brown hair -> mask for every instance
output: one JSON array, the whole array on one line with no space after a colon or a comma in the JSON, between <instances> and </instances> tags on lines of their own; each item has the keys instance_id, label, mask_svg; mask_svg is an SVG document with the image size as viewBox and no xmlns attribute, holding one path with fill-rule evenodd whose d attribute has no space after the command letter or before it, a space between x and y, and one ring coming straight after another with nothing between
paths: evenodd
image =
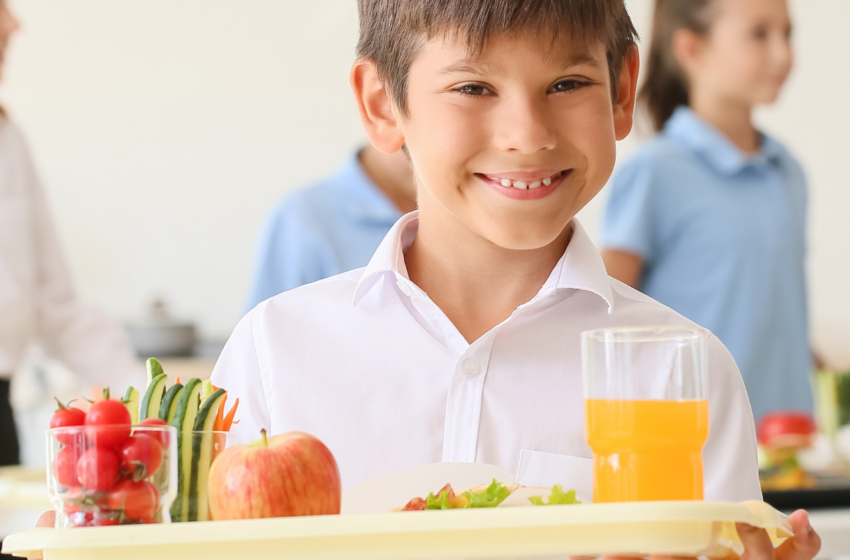
<instances>
[{"instance_id":1,"label":"brown hair","mask_svg":"<svg viewBox=\"0 0 850 560\"><path fill-rule=\"evenodd\" d=\"M547 33L553 42L565 27L580 41L599 40L605 43L613 97L616 98L620 71L625 57L635 44L637 34L622 0L358 0L360 32L356 55L375 60L380 80L387 86L391 97L402 113L406 114L407 83L410 66L425 42L440 34L465 40L472 56L481 53L489 37L497 34L526 32L536 36Z\"/></svg>"},{"instance_id":2,"label":"brown hair","mask_svg":"<svg viewBox=\"0 0 850 560\"><path fill-rule=\"evenodd\" d=\"M650 46L646 69L646 76L638 96L639 103L647 109L655 129L660 131L679 105L689 105L689 87L686 75L673 54L672 42L674 34L681 29L686 29L703 36L708 34L710 25L714 18L713 0L656 0Z\"/></svg>"}]
</instances>

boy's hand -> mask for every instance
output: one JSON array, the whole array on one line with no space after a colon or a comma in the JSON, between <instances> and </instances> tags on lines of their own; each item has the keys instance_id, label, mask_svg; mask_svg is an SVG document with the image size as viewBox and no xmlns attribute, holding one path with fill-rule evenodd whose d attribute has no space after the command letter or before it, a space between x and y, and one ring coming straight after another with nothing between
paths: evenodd
<instances>
[{"instance_id":1,"label":"boy's hand","mask_svg":"<svg viewBox=\"0 0 850 560\"><path fill-rule=\"evenodd\" d=\"M809 522L808 513L804 510L797 510L790 516L794 536L775 549L771 543L766 531L746 524L737 524L737 531L745 549L741 559L746 560L812 560L821 548L821 540Z\"/></svg>"}]
</instances>

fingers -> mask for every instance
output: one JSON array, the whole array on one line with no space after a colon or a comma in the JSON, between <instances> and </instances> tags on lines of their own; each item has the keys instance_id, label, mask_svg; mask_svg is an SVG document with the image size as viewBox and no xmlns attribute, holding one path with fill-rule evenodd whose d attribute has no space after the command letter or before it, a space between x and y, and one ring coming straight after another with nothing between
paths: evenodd
<instances>
[{"instance_id":1,"label":"fingers","mask_svg":"<svg viewBox=\"0 0 850 560\"><path fill-rule=\"evenodd\" d=\"M820 549L821 545L821 540L819 536L812 527L808 517L808 513L804 510L797 510L791 515L790 519L794 533L794 537L783 543L776 551L776 556L777 560L811 560L816 556Z\"/></svg>"},{"instance_id":2,"label":"fingers","mask_svg":"<svg viewBox=\"0 0 850 560\"><path fill-rule=\"evenodd\" d=\"M736 523L738 535L744 547L744 552L741 559L752 560L773 560L775 556L775 552L774 547L767 532L763 529L742 523Z\"/></svg>"},{"instance_id":3,"label":"fingers","mask_svg":"<svg viewBox=\"0 0 850 560\"><path fill-rule=\"evenodd\" d=\"M43 512L39 518L37 522L36 527L46 527L53 528L55 525L55 511L51 510Z\"/></svg>"}]
</instances>

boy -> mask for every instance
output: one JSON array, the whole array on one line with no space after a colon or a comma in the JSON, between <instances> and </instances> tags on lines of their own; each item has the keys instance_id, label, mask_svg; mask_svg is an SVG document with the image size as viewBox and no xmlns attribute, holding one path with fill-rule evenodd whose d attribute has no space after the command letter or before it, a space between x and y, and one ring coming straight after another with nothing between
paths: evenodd
<instances>
[{"instance_id":1,"label":"boy","mask_svg":"<svg viewBox=\"0 0 850 560\"><path fill-rule=\"evenodd\" d=\"M681 316L606 275L602 260L574 216L605 185L615 162L615 142L630 132L638 67L635 32L621 0L394 0L359 0L361 35L351 81L364 126L374 146L387 154L403 148L411 161L420 210L400 218L366 267L286 292L260 304L238 324L213 373L213 382L241 399L241 423L232 430L229 444L254 441L263 427L274 433L301 430L319 437L336 455L345 488L381 475L436 461L472 461L496 464L516 472L521 464L536 464L522 484L562 482L573 487L586 484L592 455L584 436L579 333L590 328L644 324L692 325ZM729 353L713 336L709 341L711 434L705 448L705 497L711 500L760 499L753 420L739 373ZM785 550L786 557L812 559L817 539L802 511L793 518L797 536ZM763 531L742 528L750 558L774 553Z\"/></svg>"}]
</instances>

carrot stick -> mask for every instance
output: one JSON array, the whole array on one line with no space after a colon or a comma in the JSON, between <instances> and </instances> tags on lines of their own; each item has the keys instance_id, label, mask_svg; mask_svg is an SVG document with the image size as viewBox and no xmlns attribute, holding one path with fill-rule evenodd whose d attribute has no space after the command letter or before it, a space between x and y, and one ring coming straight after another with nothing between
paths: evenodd
<instances>
[{"instance_id":1,"label":"carrot stick","mask_svg":"<svg viewBox=\"0 0 850 560\"><path fill-rule=\"evenodd\" d=\"M224 419L223 430L229 432L231 427L234 422L234 417L239 403L239 399L237 398L233 406Z\"/></svg>"},{"instance_id":2,"label":"carrot stick","mask_svg":"<svg viewBox=\"0 0 850 560\"><path fill-rule=\"evenodd\" d=\"M227 398L227 394L225 391L223 399L217 412L213 427L213 431L218 431L222 430L224 421L224 414L225 406Z\"/></svg>"},{"instance_id":3,"label":"carrot stick","mask_svg":"<svg viewBox=\"0 0 850 560\"><path fill-rule=\"evenodd\" d=\"M178 384L182 383L181 382L181 380L179 376L177 376L175 382Z\"/></svg>"}]
</instances>

